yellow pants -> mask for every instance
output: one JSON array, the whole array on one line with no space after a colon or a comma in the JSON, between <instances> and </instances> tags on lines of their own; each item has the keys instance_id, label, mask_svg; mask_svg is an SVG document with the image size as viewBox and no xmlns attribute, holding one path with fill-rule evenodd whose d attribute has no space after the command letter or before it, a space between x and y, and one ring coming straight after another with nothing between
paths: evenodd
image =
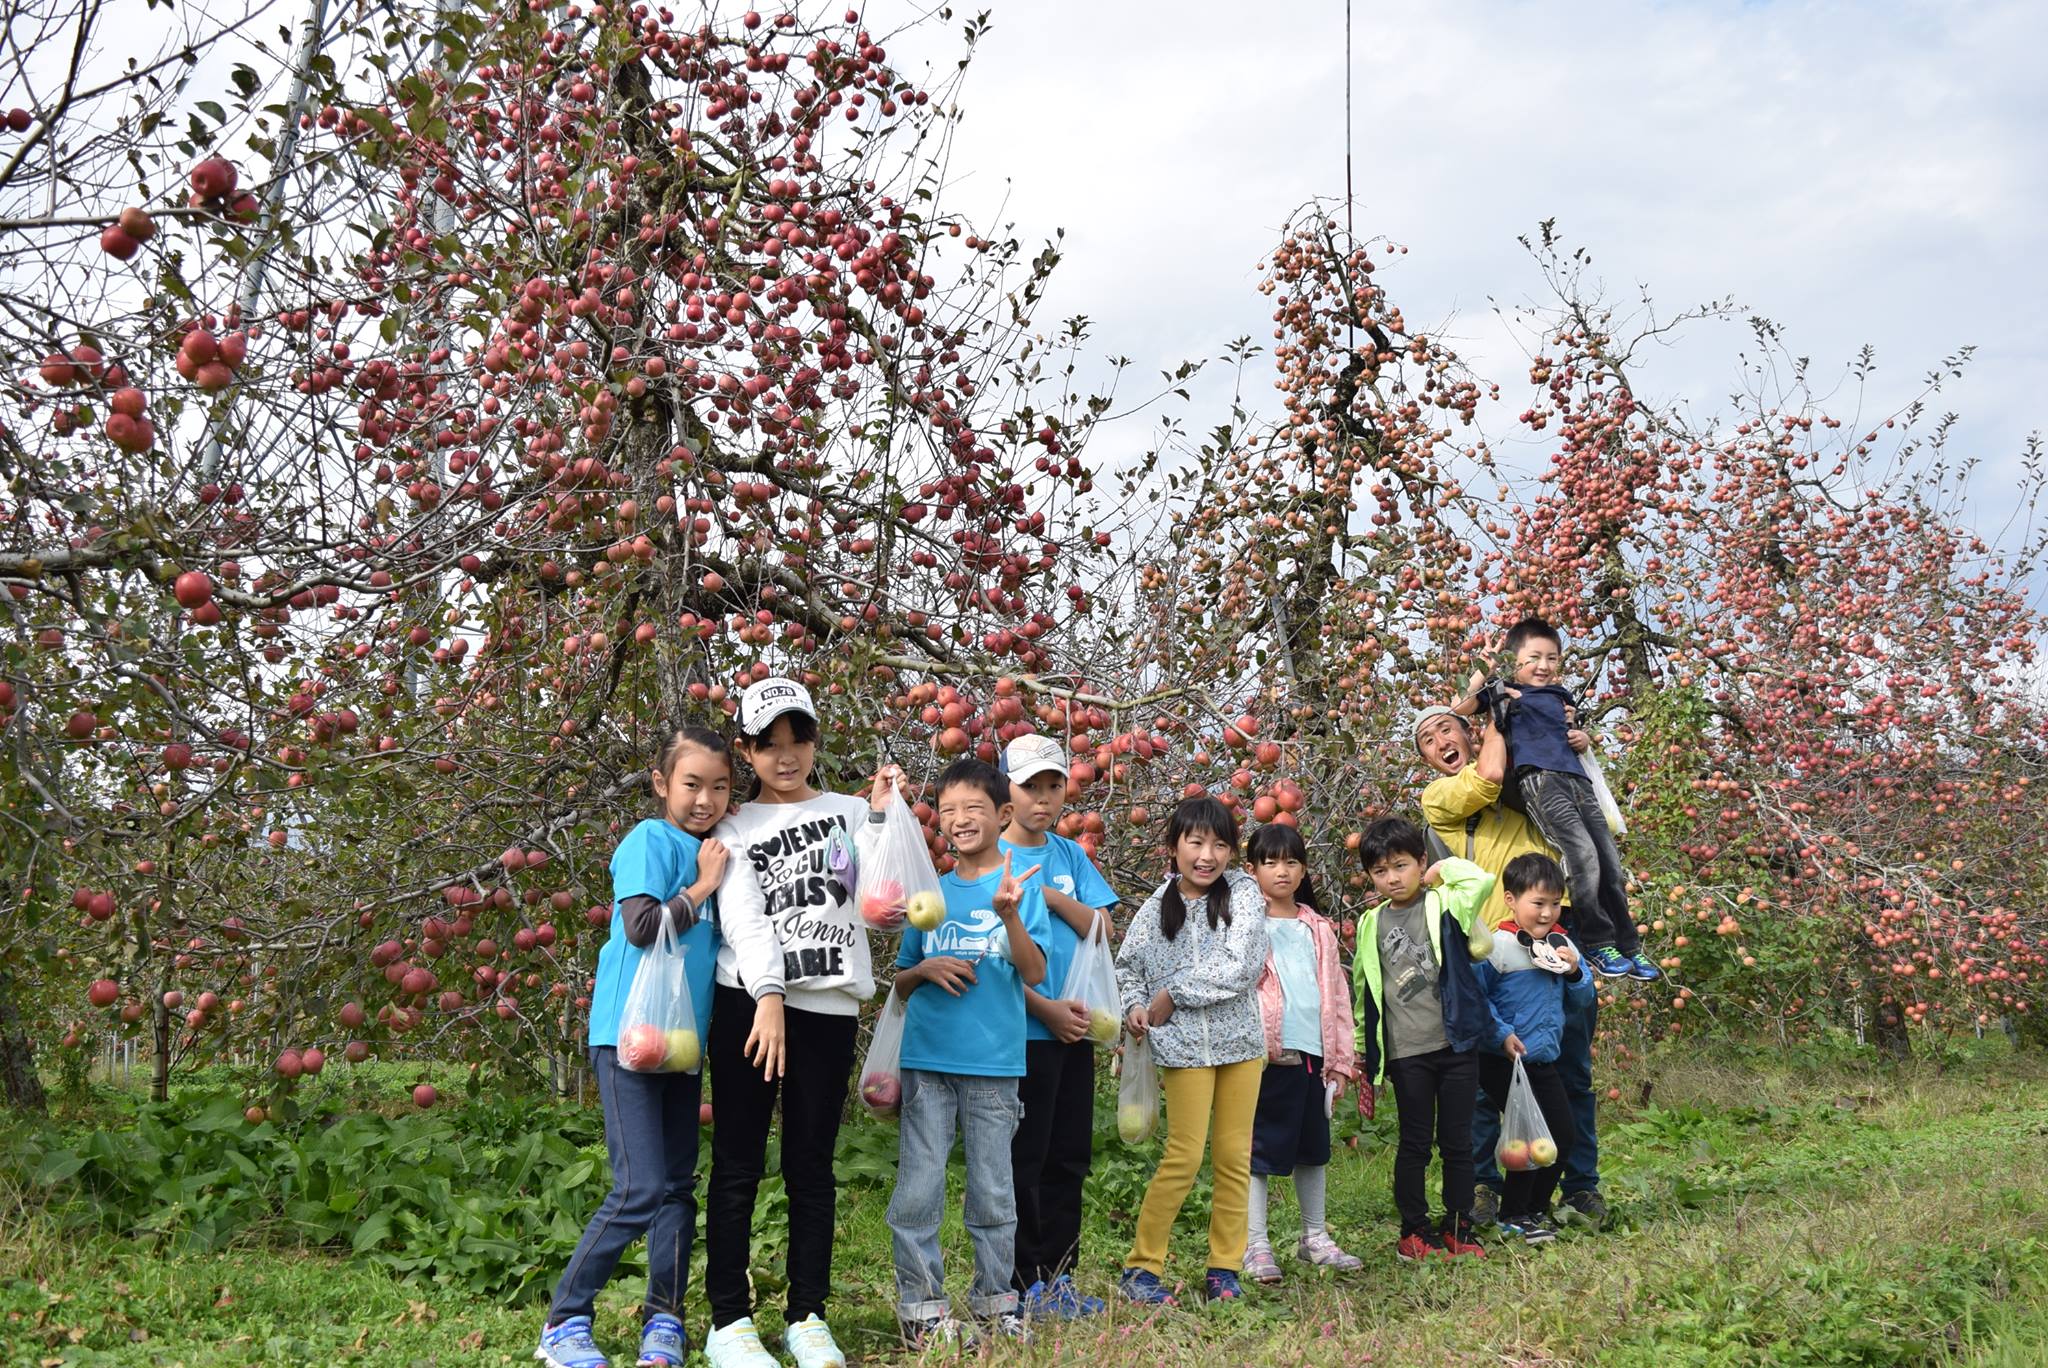
<instances>
[{"instance_id":1,"label":"yellow pants","mask_svg":"<svg viewBox=\"0 0 2048 1368\"><path fill-rule=\"evenodd\" d=\"M1214 1195L1209 1221L1209 1267L1236 1271L1242 1266L1247 1240L1251 1137L1265 1061L1262 1057L1226 1066L1162 1070L1168 1136L1164 1156L1149 1185L1138 1218L1134 1243L1124 1265L1162 1275L1172 1226L1201 1166L1205 1142L1211 1150Z\"/></svg>"}]
</instances>

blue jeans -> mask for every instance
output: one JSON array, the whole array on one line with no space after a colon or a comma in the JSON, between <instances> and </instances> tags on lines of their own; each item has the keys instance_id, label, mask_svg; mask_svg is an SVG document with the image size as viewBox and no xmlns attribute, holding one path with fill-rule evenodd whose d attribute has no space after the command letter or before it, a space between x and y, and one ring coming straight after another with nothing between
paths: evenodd
<instances>
[{"instance_id":1,"label":"blue jeans","mask_svg":"<svg viewBox=\"0 0 2048 1368\"><path fill-rule=\"evenodd\" d=\"M1597 1026L1597 1001L1578 1013L1567 1009L1556 1070L1564 1086L1576 1133L1575 1142L1565 1157L1560 1190L1567 1197L1580 1192L1597 1191L1599 1184L1596 1103L1593 1091L1591 1045ZM1475 1175L1478 1184L1500 1193L1505 1185L1494 1156L1500 1139L1501 1115L1482 1091L1475 1113L1473 1128Z\"/></svg>"},{"instance_id":2,"label":"blue jeans","mask_svg":"<svg viewBox=\"0 0 2048 1368\"><path fill-rule=\"evenodd\" d=\"M606 1141L614 1185L587 1226L556 1288L548 1318L550 1325L572 1316L592 1316L595 1297L611 1276L622 1253L644 1233L648 1239L649 1283L643 1314L663 1312L681 1317L696 1221L695 1171L698 1157L700 1084L699 1074L635 1072L618 1067L615 1047L601 1046L590 1051L605 1120Z\"/></svg>"},{"instance_id":3,"label":"blue jeans","mask_svg":"<svg viewBox=\"0 0 2048 1368\"><path fill-rule=\"evenodd\" d=\"M1015 1310L1019 1299L1012 1283L1017 1218L1010 1148L1020 1117L1016 1080L903 1069L898 1176L888 1212L898 1290L898 1314L905 1320L926 1320L950 1314L939 1237L945 1211L947 1169L957 1122L966 1158L964 1217L974 1256L974 1277L968 1303L978 1317Z\"/></svg>"}]
</instances>

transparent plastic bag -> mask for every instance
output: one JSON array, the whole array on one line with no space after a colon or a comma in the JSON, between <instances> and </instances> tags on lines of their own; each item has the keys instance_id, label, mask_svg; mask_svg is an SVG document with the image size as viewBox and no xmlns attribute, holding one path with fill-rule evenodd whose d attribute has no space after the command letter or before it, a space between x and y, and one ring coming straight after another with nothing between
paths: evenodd
<instances>
[{"instance_id":1,"label":"transparent plastic bag","mask_svg":"<svg viewBox=\"0 0 2048 1368\"><path fill-rule=\"evenodd\" d=\"M617 1061L622 1068L639 1073L669 1072L698 1073L702 1063L702 1046L686 972L687 950L676 933L671 912L665 908L655 942L643 952L622 1007L617 1042Z\"/></svg>"},{"instance_id":2,"label":"transparent plastic bag","mask_svg":"<svg viewBox=\"0 0 2048 1368\"><path fill-rule=\"evenodd\" d=\"M1158 1074L1149 1035L1135 1038L1126 1035L1123 1048L1117 1112L1118 1134L1125 1143L1135 1145L1143 1142L1152 1135L1156 1127L1160 1101Z\"/></svg>"},{"instance_id":3,"label":"transparent plastic bag","mask_svg":"<svg viewBox=\"0 0 2048 1368\"><path fill-rule=\"evenodd\" d=\"M1531 1170L1546 1167L1559 1161L1558 1148L1547 1126L1521 1060L1514 1059L1509 1091L1502 1119L1501 1138L1495 1155L1503 1171Z\"/></svg>"},{"instance_id":4,"label":"transparent plastic bag","mask_svg":"<svg viewBox=\"0 0 2048 1368\"><path fill-rule=\"evenodd\" d=\"M877 1016L869 1048L862 1064L860 1079L860 1100L874 1116L886 1118L896 1116L901 1106L902 1088L900 1057L907 1013L907 1002L891 986L887 999Z\"/></svg>"},{"instance_id":5,"label":"transparent plastic bag","mask_svg":"<svg viewBox=\"0 0 2048 1368\"><path fill-rule=\"evenodd\" d=\"M937 874L930 857L925 831L899 792L892 792L883 810L883 821L863 823L858 836L856 902L863 920L871 929L886 933L899 933L907 923L928 931L935 929L944 920L945 908Z\"/></svg>"},{"instance_id":6,"label":"transparent plastic bag","mask_svg":"<svg viewBox=\"0 0 2048 1368\"><path fill-rule=\"evenodd\" d=\"M1592 786L1595 798L1612 835L1619 838L1627 834L1626 822L1608 785L1600 762L1594 751L1590 749L1579 754L1578 758Z\"/></svg>"},{"instance_id":7,"label":"transparent plastic bag","mask_svg":"<svg viewBox=\"0 0 2048 1368\"><path fill-rule=\"evenodd\" d=\"M1119 1031L1119 1000L1113 955L1109 945L1107 920L1098 909L1089 934L1081 940L1059 992L1060 1000L1081 1002L1090 1011L1090 1027L1085 1039L1096 1045L1113 1044Z\"/></svg>"}]
</instances>

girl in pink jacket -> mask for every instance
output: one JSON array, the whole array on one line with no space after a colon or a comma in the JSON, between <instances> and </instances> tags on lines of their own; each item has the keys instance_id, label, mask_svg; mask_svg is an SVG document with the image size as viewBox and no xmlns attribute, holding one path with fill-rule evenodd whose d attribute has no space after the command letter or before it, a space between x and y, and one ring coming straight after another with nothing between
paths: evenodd
<instances>
[{"instance_id":1,"label":"girl in pink jacket","mask_svg":"<svg viewBox=\"0 0 2048 1368\"><path fill-rule=\"evenodd\" d=\"M1315 910L1304 839L1292 825L1271 823L1252 833L1245 860L1265 897L1270 952L1256 990L1268 1058L1254 1120L1245 1276L1262 1283L1279 1283L1282 1276L1267 1229L1269 1177L1292 1175L1304 1224L1295 1258L1305 1263L1346 1271L1360 1268L1361 1261L1337 1245L1325 1226L1327 1166L1331 1155L1330 1116L1335 1100L1357 1075L1354 1020L1349 987L1332 924Z\"/></svg>"}]
</instances>

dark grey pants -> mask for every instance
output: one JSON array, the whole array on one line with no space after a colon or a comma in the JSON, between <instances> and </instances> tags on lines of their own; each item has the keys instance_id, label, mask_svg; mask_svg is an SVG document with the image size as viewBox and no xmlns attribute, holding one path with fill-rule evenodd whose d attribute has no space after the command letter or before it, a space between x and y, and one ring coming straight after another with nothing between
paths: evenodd
<instances>
[{"instance_id":1,"label":"dark grey pants","mask_svg":"<svg viewBox=\"0 0 2048 1368\"><path fill-rule=\"evenodd\" d=\"M1579 946L1587 952L1610 946L1631 957L1640 950L1640 940L1627 902L1627 875L1616 844L1587 777L1559 771L1524 769L1517 774L1528 815L1546 841L1561 854L1571 904L1570 918Z\"/></svg>"}]
</instances>

